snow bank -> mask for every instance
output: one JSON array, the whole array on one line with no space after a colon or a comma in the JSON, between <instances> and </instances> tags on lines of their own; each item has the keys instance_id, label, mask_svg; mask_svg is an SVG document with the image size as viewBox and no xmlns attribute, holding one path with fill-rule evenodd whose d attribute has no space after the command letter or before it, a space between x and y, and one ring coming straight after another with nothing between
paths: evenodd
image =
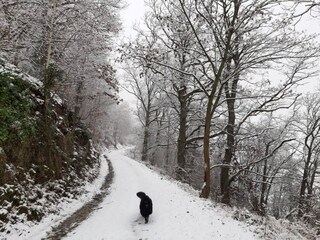
<instances>
[{"instance_id":1,"label":"snow bank","mask_svg":"<svg viewBox=\"0 0 320 240\"><path fill-rule=\"evenodd\" d=\"M107 162L104 156L105 152L101 154L100 161L101 163L98 177L91 183L88 183L82 187L79 191L84 193L76 199L72 198L68 198L62 199L60 203L53 210L53 212L57 212L59 213L50 214L42 219L39 223L33 222L28 222L15 224L12 228L10 233L3 236L0 235L0 240L25 240L30 239L34 240L41 239L45 238L47 232L53 227L57 225L72 214L74 212L92 199L93 196L100 192L100 188L105 179L105 178L109 171Z\"/></svg>"}]
</instances>

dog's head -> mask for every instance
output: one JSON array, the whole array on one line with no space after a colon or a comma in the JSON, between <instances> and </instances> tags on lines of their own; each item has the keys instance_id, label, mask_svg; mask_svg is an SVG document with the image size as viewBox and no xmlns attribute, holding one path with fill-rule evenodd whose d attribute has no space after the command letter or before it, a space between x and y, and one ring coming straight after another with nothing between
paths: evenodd
<instances>
[{"instance_id":1,"label":"dog's head","mask_svg":"<svg viewBox=\"0 0 320 240\"><path fill-rule=\"evenodd\" d=\"M138 192L136 195L141 199L145 197L147 195L143 192Z\"/></svg>"}]
</instances>

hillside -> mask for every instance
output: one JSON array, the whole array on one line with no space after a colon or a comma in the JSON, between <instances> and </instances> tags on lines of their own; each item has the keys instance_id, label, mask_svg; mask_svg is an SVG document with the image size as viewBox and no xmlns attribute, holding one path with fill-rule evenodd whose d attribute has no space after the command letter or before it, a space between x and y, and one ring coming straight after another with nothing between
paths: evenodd
<instances>
[{"instance_id":1,"label":"hillside","mask_svg":"<svg viewBox=\"0 0 320 240\"><path fill-rule=\"evenodd\" d=\"M42 85L40 81L22 72L14 66L1 59L0 64L0 186L0 233L6 235L13 231L17 225L22 224L30 225L34 224L50 213L54 213L60 211L56 206L62 202L68 202L85 192L81 186L86 182L91 181L97 176L99 168L99 156L90 139L90 134L83 124L73 116L59 97L51 92L50 115L44 117L44 99Z\"/></svg>"},{"instance_id":2,"label":"hillside","mask_svg":"<svg viewBox=\"0 0 320 240\"><path fill-rule=\"evenodd\" d=\"M264 218L256 215L244 209L233 208L207 200L198 198L198 192L186 185L160 174L156 169L151 169L143 164L129 157L129 149L109 151L107 155L112 163L114 170L114 181L109 190L110 194L95 212L81 225L62 239L86 240L84 239L127 240L146 239L153 240L183 240L196 239L209 240L213 239L218 240L230 239L235 240L263 239L268 240L298 240L317 239L314 230L301 223L287 221L270 217ZM152 198L154 209L147 225L139 212L139 199L135 194L139 191L143 191Z\"/></svg>"}]
</instances>

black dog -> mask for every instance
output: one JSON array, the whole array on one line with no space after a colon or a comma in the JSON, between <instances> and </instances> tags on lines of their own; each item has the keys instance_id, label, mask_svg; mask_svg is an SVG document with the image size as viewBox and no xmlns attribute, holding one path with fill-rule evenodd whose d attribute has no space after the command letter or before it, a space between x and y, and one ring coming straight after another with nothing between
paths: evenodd
<instances>
[{"instance_id":1,"label":"black dog","mask_svg":"<svg viewBox=\"0 0 320 240\"><path fill-rule=\"evenodd\" d=\"M145 218L145 223L148 223L149 217L152 213L153 208L152 203L152 201L149 196L148 196L143 192L138 192L136 195L141 199L139 209L140 207L140 211L141 215Z\"/></svg>"}]
</instances>

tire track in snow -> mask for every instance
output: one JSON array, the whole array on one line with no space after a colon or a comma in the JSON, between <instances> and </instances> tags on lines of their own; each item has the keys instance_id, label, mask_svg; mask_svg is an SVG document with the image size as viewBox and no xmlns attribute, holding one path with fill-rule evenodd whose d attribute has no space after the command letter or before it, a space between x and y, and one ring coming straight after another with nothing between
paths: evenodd
<instances>
[{"instance_id":1,"label":"tire track in snow","mask_svg":"<svg viewBox=\"0 0 320 240\"><path fill-rule=\"evenodd\" d=\"M88 218L91 213L98 209L99 204L103 202L105 198L109 193L110 186L113 181L114 177L114 172L113 167L110 160L105 155L105 158L108 164L109 172L105 178L105 180L100 189L101 191L93 197L91 201L87 203L62 222L57 226L52 228L52 231L43 239L50 240L60 240L82 223L82 222Z\"/></svg>"}]
</instances>

